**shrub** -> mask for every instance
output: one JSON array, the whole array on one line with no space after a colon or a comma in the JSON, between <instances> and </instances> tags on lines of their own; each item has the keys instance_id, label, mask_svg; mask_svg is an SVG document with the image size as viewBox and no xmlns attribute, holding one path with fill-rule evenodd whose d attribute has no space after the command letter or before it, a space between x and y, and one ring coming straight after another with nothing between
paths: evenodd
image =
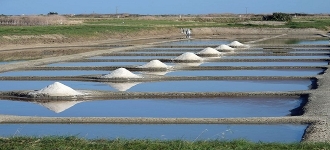
<instances>
[{"instance_id":1,"label":"shrub","mask_svg":"<svg viewBox=\"0 0 330 150\"><path fill-rule=\"evenodd\" d=\"M291 22L292 20L292 16L290 14L282 13L273 13L273 15L263 16L263 20L270 21L284 21Z\"/></svg>"}]
</instances>

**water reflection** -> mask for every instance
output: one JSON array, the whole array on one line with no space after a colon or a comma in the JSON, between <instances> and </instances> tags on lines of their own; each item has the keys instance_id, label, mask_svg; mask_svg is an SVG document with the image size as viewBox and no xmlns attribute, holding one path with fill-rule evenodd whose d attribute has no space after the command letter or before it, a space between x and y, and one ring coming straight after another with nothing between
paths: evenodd
<instances>
[{"instance_id":1,"label":"water reflection","mask_svg":"<svg viewBox=\"0 0 330 150\"><path fill-rule=\"evenodd\" d=\"M173 71L150 71L146 72L141 72L142 74L147 75L153 75L162 76L167 74L168 73L172 72Z\"/></svg>"},{"instance_id":2,"label":"water reflection","mask_svg":"<svg viewBox=\"0 0 330 150\"><path fill-rule=\"evenodd\" d=\"M123 82L119 83L111 82L103 82L108 85L109 85L113 88L119 91L126 91L133 87L134 86L143 82Z\"/></svg>"},{"instance_id":3,"label":"water reflection","mask_svg":"<svg viewBox=\"0 0 330 150\"><path fill-rule=\"evenodd\" d=\"M44 102L36 102L5 100L0 100L0 114L11 115L29 116L58 117L138 117L189 118L222 118L245 117L275 117L291 115L291 111L300 106L304 99L297 97L228 97L206 98L200 97L202 98L185 98L163 99L153 98L155 99L113 99L103 100L83 101L79 100L75 101L70 100L66 101L63 100L59 101L55 100Z\"/></svg>"},{"instance_id":4,"label":"water reflection","mask_svg":"<svg viewBox=\"0 0 330 150\"><path fill-rule=\"evenodd\" d=\"M300 142L307 125L293 125L289 124L269 125L234 125L230 124L218 125L204 124L176 125L146 125L124 124L5 124L0 126L0 137L25 136L30 136L39 137L56 135L59 136L76 136L89 139L114 139L118 138L133 139L146 139L169 140L185 140L189 141L210 140L226 140L243 139L255 142L270 142L293 143Z\"/></svg>"},{"instance_id":5,"label":"water reflection","mask_svg":"<svg viewBox=\"0 0 330 150\"><path fill-rule=\"evenodd\" d=\"M258 92L267 91L287 91L308 90L312 82L306 79L307 80L241 80L193 80L171 81L166 81L144 82L144 84L139 84L129 89L132 92L249 92L260 91ZM56 81L19 81L0 81L0 91L32 90L36 89L40 89L44 87L44 85L50 84L56 82ZM74 81L57 81L62 83L74 89L81 90L97 90L114 91L118 91L107 84L103 83L88 82Z\"/></svg>"},{"instance_id":6,"label":"water reflection","mask_svg":"<svg viewBox=\"0 0 330 150\"><path fill-rule=\"evenodd\" d=\"M49 102L40 102L36 104L38 104L45 107L50 110L55 112L56 113L60 113L70 108L79 103L84 102L82 101L51 101Z\"/></svg>"},{"instance_id":7,"label":"water reflection","mask_svg":"<svg viewBox=\"0 0 330 150\"><path fill-rule=\"evenodd\" d=\"M174 63L176 64L172 67L177 68L188 67L199 66L204 63L202 62L202 60L201 62L186 63Z\"/></svg>"}]
</instances>

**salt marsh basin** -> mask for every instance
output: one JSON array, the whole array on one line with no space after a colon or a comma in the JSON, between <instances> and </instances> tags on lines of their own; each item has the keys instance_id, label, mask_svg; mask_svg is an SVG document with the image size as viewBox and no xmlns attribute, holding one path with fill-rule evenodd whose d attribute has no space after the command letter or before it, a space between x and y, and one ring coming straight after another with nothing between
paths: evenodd
<instances>
[{"instance_id":1,"label":"salt marsh basin","mask_svg":"<svg viewBox=\"0 0 330 150\"><path fill-rule=\"evenodd\" d=\"M28 119L32 114L24 114L23 108L21 113L7 110L6 114L2 118L2 123L9 124L13 127L18 127L10 123L16 122L17 123L26 119L28 120L26 127L42 121L37 119L45 120L49 123L51 119L58 120L53 122L54 126L56 122L61 123L65 117L73 118L65 123L76 121L75 123L79 123L78 118L82 117L86 119L86 122L91 117L103 116L104 117L117 117L121 118L126 116L134 118L128 118L128 120L141 117L158 117L165 118L164 120L169 117L177 118L190 116L184 114L192 114L189 119L210 118L208 119L220 120L223 118L229 119L226 121L218 124L227 126L233 116L236 120L230 123L250 126L257 128L260 124L269 127L271 126L269 124L275 125L290 124L289 130L294 131L299 129L299 134L290 133L290 135L297 135L294 141L307 140L313 140L313 135L327 135L327 132L320 134L320 132L316 131L310 133L304 131L316 127L312 125L320 125L318 121L323 121L323 119L318 120L313 105L317 105L313 99L315 98L320 99L318 92L322 93L322 89L326 81L327 71L323 74L319 74L317 71L311 74L296 74L293 76L309 76L304 80L297 81L283 80L276 80L270 82L266 80L260 81L207 81L169 81L138 83L126 91L144 92L183 92L181 91L193 92L262 92L261 93L270 91L275 93L280 92L300 92L308 95L308 103L303 105L304 113L297 116L290 116L290 110L295 109L301 109L302 102L298 100L292 100L295 102L287 108L283 107L278 108L286 111L275 115L275 111L268 111L269 115L263 114L266 116L260 115L257 111L256 114L244 112L244 108L236 108L243 111L243 112L236 114L232 113L228 110L222 109L220 110L225 112L212 113L219 107L211 108L216 105L206 103L204 108L199 104L200 100L192 101L178 101L164 100L159 101L147 100L133 100L134 102L127 100L119 100L116 102L124 102L118 106L124 107L125 103L131 102L136 106L141 105L141 107L151 105L149 108L149 113L147 110L144 115L141 111L133 112L131 114L127 114L114 111L106 115L103 113L98 114L94 111L93 116L84 115L65 114L75 110L81 106L88 107L88 105L92 106L96 108L103 103L109 105L115 101L99 101L98 105L95 104L98 102L80 102L58 114L44 107L39 104L29 103L21 101L12 101L7 99L3 99L2 102L13 105L31 105L31 108L25 108L28 109L34 108L41 111L36 113L37 114L44 111L49 114L50 118L36 117ZM36 90L44 87L52 82L59 81L68 85L75 89L82 89L97 90L117 92L117 90L109 85L103 83L93 82L71 81L52 80L44 81L35 80L27 81L22 81L2 80L2 85L6 85L6 88L1 88L1 91L32 90ZM308 59L321 59L316 66L312 64L316 62L308 61L304 62L304 66L312 67L314 66L316 70L321 66L327 68L328 64L325 57L318 57L316 58L306 58ZM188 112L170 115L171 113L170 109L183 110L192 110L197 109L199 107L211 112L205 114L194 112L195 113ZM232 60L234 62L225 62L229 65L240 63L245 66L249 66L253 63L267 67L280 62L236 62ZM312 84L308 77L311 77L317 79L317 89L312 89L308 86ZM181 76L190 74L192 72L179 73L183 70L178 69L178 74L175 74L175 71L166 73L165 76L173 74L176 76ZM290 60L291 62L282 63L282 65L294 66L298 66L301 61L297 62ZM157 115L157 110L152 110L153 106L157 108L164 105L166 104L169 106L163 108L169 110L160 111ZM248 137L248 139L255 140L260 140L265 137L254 136L256 137ZM10 67L14 64L9 64L2 68L1 67L1 72L7 72L6 67ZM280 138L266 139L265 141L277 141L286 142L280 140ZM221 63L219 62L204 62L200 65L215 63ZM284 76L291 76L293 72L288 71ZM255 105L254 110L256 110L264 105ZM277 99L264 98L271 101L276 103ZM211 75L212 72L206 72L200 74ZM239 99L237 104L247 99ZM293 86L290 90L290 85L298 85L298 88ZM120 48L114 48L114 50L125 49L122 47ZM66 61L59 61L65 58L58 58L59 62L64 62ZM47 65L43 59L39 61L43 61L43 65ZM15 70L25 70L22 68L16 68ZM278 59L273 57L271 58L262 58L265 59ZM174 122L170 127L177 126ZM158 102L165 102L162 104L154 104ZM133 126L130 127L138 126L136 121ZM46 127L46 124L39 124L43 127ZM138 138L142 135L135 135L134 137ZM213 77L214 76L221 72L213 73ZM301 73L302 73L302 70L294 70ZM241 134L236 137L241 137L245 134ZM138 65L147 63L143 61ZM234 89L237 91L231 91L227 89ZM245 70L240 70L243 75ZM319 111L325 110L321 108L316 111ZM262 130L262 135L267 132ZM29 68L29 60L26 64ZM131 137L129 136L125 136L121 134L122 137ZM219 97L219 102L226 102L222 101ZM30 67L36 67L35 65L31 65ZM286 104L279 104L279 106L282 106ZM116 116L116 112L121 115ZM145 124L142 120L140 124ZM185 44L178 46L187 46ZM145 58L136 58L140 60ZM91 120L90 123L96 123ZM96 131L92 131L90 132L97 133ZM290 57L294 59L294 55ZM129 61L125 63L131 64ZM230 100L230 102L234 102L234 100ZM235 106L227 106L231 108ZM223 114L223 116L215 114ZM32 131L35 127L31 127ZM69 127L68 130L73 131ZM267 129L265 130L269 131L272 129ZM289 142L293 140L285 140ZM85 64L80 65L85 67ZM325 49L328 47L321 47ZM106 70L110 72L113 70ZM252 121L255 119L259 121ZM151 59L157 58L156 56ZM85 114L83 113L76 113L79 114ZM56 63L54 60L52 63ZM238 88L246 86L244 88ZM284 131L288 133L290 131ZM72 132L68 134L74 134ZM212 134L216 134L214 131ZM246 85L251 85L250 87ZM252 106L248 108L253 108Z\"/></svg>"}]
</instances>

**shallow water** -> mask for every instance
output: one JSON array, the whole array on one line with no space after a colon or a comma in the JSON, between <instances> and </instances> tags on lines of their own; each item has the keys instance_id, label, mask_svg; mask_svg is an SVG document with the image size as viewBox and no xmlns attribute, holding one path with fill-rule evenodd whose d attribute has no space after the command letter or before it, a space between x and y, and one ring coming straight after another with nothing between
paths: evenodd
<instances>
[{"instance_id":1,"label":"shallow water","mask_svg":"<svg viewBox=\"0 0 330 150\"><path fill-rule=\"evenodd\" d=\"M297 44L306 45L330 45L330 41L328 40L303 40L298 42L297 43Z\"/></svg>"},{"instance_id":2,"label":"shallow water","mask_svg":"<svg viewBox=\"0 0 330 150\"><path fill-rule=\"evenodd\" d=\"M222 140L245 139L254 142L281 142L285 143L300 142L305 129L306 129L307 125L292 125L288 124L270 125L234 125L230 124L226 125L204 125L200 124L180 125L151 125L119 124L3 124L0 129L0 136L4 137L21 136L34 136L38 137L55 135L70 136L76 136L91 139L99 138L114 139L118 138L133 139L148 139L171 140L187 140L191 141L198 140Z\"/></svg>"},{"instance_id":3,"label":"shallow water","mask_svg":"<svg viewBox=\"0 0 330 150\"><path fill-rule=\"evenodd\" d=\"M312 76L317 75L322 72L323 72L323 69L312 69L308 70L178 70L167 73L166 72L166 76Z\"/></svg>"},{"instance_id":4,"label":"shallow water","mask_svg":"<svg viewBox=\"0 0 330 150\"><path fill-rule=\"evenodd\" d=\"M131 54L157 54L161 53L170 54L175 54L179 55L184 53L186 52L178 51L163 51L161 52L157 51L151 52L153 51L135 51L131 52L125 52ZM121 53L121 54L125 54L125 53Z\"/></svg>"},{"instance_id":5,"label":"shallow water","mask_svg":"<svg viewBox=\"0 0 330 150\"><path fill-rule=\"evenodd\" d=\"M193 45L215 45L228 44L233 41L219 40L210 40L194 39L190 39L192 40L188 40L173 42L171 42L163 44L164 45L178 45L183 46L188 45L186 46Z\"/></svg>"},{"instance_id":6,"label":"shallow water","mask_svg":"<svg viewBox=\"0 0 330 150\"><path fill-rule=\"evenodd\" d=\"M8 72L0 73L0 76L74 76L85 75L102 74L107 74L111 72L107 71L98 71L92 70L88 71L84 70L30 70L28 71L12 71Z\"/></svg>"},{"instance_id":7,"label":"shallow water","mask_svg":"<svg viewBox=\"0 0 330 150\"><path fill-rule=\"evenodd\" d=\"M7 64L9 63L7 62L0 62L0 65Z\"/></svg>"},{"instance_id":8,"label":"shallow water","mask_svg":"<svg viewBox=\"0 0 330 150\"><path fill-rule=\"evenodd\" d=\"M159 52L166 51L180 51L184 52L189 51L199 51L203 49L204 48L194 48L182 47L178 48L172 47L171 48L165 47L161 48L163 47L154 47L150 48L145 48L137 51L135 52L140 52L141 50L141 52L145 51L149 51L148 52L152 50L159 51ZM129 52L128 50L127 52Z\"/></svg>"},{"instance_id":9,"label":"shallow water","mask_svg":"<svg viewBox=\"0 0 330 150\"><path fill-rule=\"evenodd\" d=\"M12 63L21 62L24 60L20 61L0 61L0 65L8 64Z\"/></svg>"},{"instance_id":10,"label":"shallow water","mask_svg":"<svg viewBox=\"0 0 330 150\"><path fill-rule=\"evenodd\" d=\"M171 59L176 57L174 56L94 56L96 57L87 58L90 59Z\"/></svg>"},{"instance_id":11,"label":"shallow water","mask_svg":"<svg viewBox=\"0 0 330 150\"><path fill-rule=\"evenodd\" d=\"M259 98L244 97L240 98L218 98L162 99L137 99L81 101L73 101L45 103L36 103L7 100L0 100L0 114L17 115L67 117L67 116L86 117L96 116L105 117L206 117L214 118L223 117L270 117L285 116L290 114L290 110L299 106L302 100L298 98ZM94 124L2 124L0 130L0 137L6 137L15 135L22 136L32 136L69 135L80 136L84 138L129 138L176 139L195 140L224 139L228 140L242 138L256 142L299 142L307 125L193 125L148 125ZM309 90L312 82L308 80L263 80L259 81L213 80L204 80L200 81L167 81L132 83L106 83L71 81L58 81L76 90L95 90L141 92L260 92ZM316 69L314 70L216 70L194 71L183 71L179 70L159 73L168 76L314 76L323 70ZM194 48L184 48L190 46L210 45L212 46L230 43L232 41L216 40L189 40L185 41L166 43L165 46L175 46L183 48L152 48L127 53L175 53L179 55L189 50L196 52L203 50ZM328 61L312 62L306 62L221 62L181 63L169 64L179 67L183 65L204 66L327 66ZM69 71L13 71L0 74L0 76L56 76L102 74L109 73L109 71ZM25 90L39 90L57 81L0 81L0 91ZM82 66L140 66L148 62L65 62L46 65L50 66L71 66L75 67ZM259 59L284 59L321 59L330 57L325 56L228 56L220 59ZM175 58L175 56L96 56L88 59L168 59ZM289 41L289 44L301 44L306 45L313 44L322 45L324 41ZM326 51L293 51L289 53L319 53L330 52ZM237 53L264 53L261 48L260 51L240 51ZM146 51L152 49L158 50L154 52ZM142 75L151 72L141 72Z\"/></svg>"},{"instance_id":12,"label":"shallow water","mask_svg":"<svg viewBox=\"0 0 330 150\"><path fill-rule=\"evenodd\" d=\"M308 90L311 84L311 80L306 80L284 81L286 80L272 81L264 80L260 81L242 80L243 81L235 80L198 80L190 81L166 81L150 82L136 83L131 87L127 88L128 91L137 92L243 92L266 91L287 91L304 90ZM118 91L118 87L127 86L126 83L106 83L90 82L68 81L0 81L0 91L25 90L39 90L55 82L60 82L74 89L79 90L97 90L114 91Z\"/></svg>"},{"instance_id":13,"label":"shallow water","mask_svg":"<svg viewBox=\"0 0 330 150\"><path fill-rule=\"evenodd\" d=\"M189 66L324 66L328 65L328 61L310 62L207 62L207 59L206 61L198 63L164 63L167 65L180 67ZM62 63L56 63L47 65L45 66L54 67L74 67L95 66L116 66L123 67L127 66L134 67L140 66L145 64L149 62L64 62Z\"/></svg>"},{"instance_id":14,"label":"shallow water","mask_svg":"<svg viewBox=\"0 0 330 150\"><path fill-rule=\"evenodd\" d=\"M220 58L218 59L326 59L330 57L327 55L320 55L318 56L223 56Z\"/></svg>"},{"instance_id":15,"label":"shallow water","mask_svg":"<svg viewBox=\"0 0 330 150\"><path fill-rule=\"evenodd\" d=\"M328 65L328 62L326 61L322 61L318 62L205 62L200 64L199 66L324 66Z\"/></svg>"},{"instance_id":16,"label":"shallow water","mask_svg":"<svg viewBox=\"0 0 330 150\"><path fill-rule=\"evenodd\" d=\"M319 39L311 40L313 39L308 40L304 39L278 39L274 38L276 39L271 39L259 42L257 43L260 44L276 44L274 45L279 44L291 44L308 45L329 45L329 40L324 38L323 39Z\"/></svg>"},{"instance_id":17,"label":"shallow water","mask_svg":"<svg viewBox=\"0 0 330 150\"><path fill-rule=\"evenodd\" d=\"M142 75L149 75L147 74L156 75L179 76L313 76L323 72L323 69L306 69L304 70L178 70L158 72L133 72L131 73ZM97 71L93 70L89 71L81 70L30 70L28 71L13 71L1 73L0 72L0 76L68 76L91 75L95 75L108 74L112 72L110 71Z\"/></svg>"},{"instance_id":18,"label":"shallow water","mask_svg":"<svg viewBox=\"0 0 330 150\"><path fill-rule=\"evenodd\" d=\"M297 54L302 53L314 53L312 54L318 53L325 54L329 55L330 53L330 49L328 50L321 50L317 51L309 50L304 51L302 50L295 50L288 52L291 53L299 53Z\"/></svg>"},{"instance_id":19,"label":"shallow water","mask_svg":"<svg viewBox=\"0 0 330 150\"><path fill-rule=\"evenodd\" d=\"M245 97L237 98L221 97L219 98L200 98L178 99L134 99L112 100L77 101L58 101L43 103L5 100L0 100L0 113L7 115L33 116L62 117L150 117L193 118L220 118L243 117L274 117L290 115L290 110L299 107L302 101L298 98L274 98L264 97L266 98Z\"/></svg>"},{"instance_id":20,"label":"shallow water","mask_svg":"<svg viewBox=\"0 0 330 150\"><path fill-rule=\"evenodd\" d=\"M75 67L98 66L140 66L145 64L149 62L64 62L62 63L56 63L47 65L45 66L56 67Z\"/></svg>"}]
</instances>

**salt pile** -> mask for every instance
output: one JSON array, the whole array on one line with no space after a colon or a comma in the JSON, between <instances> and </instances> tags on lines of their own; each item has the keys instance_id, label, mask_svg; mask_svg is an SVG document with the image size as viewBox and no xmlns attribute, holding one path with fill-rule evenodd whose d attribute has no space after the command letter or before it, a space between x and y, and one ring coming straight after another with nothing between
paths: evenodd
<instances>
[{"instance_id":1,"label":"salt pile","mask_svg":"<svg viewBox=\"0 0 330 150\"><path fill-rule=\"evenodd\" d=\"M109 74L107 74L100 77L102 78L140 78L142 77L131 72L125 68L119 68L115 70Z\"/></svg>"},{"instance_id":2,"label":"salt pile","mask_svg":"<svg viewBox=\"0 0 330 150\"><path fill-rule=\"evenodd\" d=\"M199 60L200 61L204 59L191 52L187 52L175 58L174 60Z\"/></svg>"},{"instance_id":3,"label":"salt pile","mask_svg":"<svg viewBox=\"0 0 330 150\"><path fill-rule=\"evenodd\" d=\"M146 64L141 66L141 68L167 68L171 67L167 65L158 60L154 60L150 61L150 62Z\"/></svg>"},{"instance_id":4,"label":"salt pile","mask_svg":"<svg viewBox=\"0 0 330 150\"><path fill-rule=\"evenodd\" d=\"M45 94L51 96L69 96L84 95L83 93L76 91L73 89L59 82L54 82L53 84L49 85L46 87L40 90L34 92L30 92L29 95L40 94Z\"/></svg>"},{"instance_id":5,"label":"salt pile","mask_svg":"<svg viewBox=\"0 0 330 150\"><path fill-rule=\"evenodd\" d=\"M219 46L214 49L221 50L227 50L232 51L235 49L227 45L223 44Z\"/></svg>"},{"instance_id":6,"label":"salt pile","mask_svg":"<svg viewBox=\"0 0 330 150\"><path fill-rule=\"evenodd\" d=\"M231 47L244 48L248 47L248 45L243 44L237 41L234 41L229 44L227 45Z\"/></svg>"},{"instance_id":7,"label":"salt pile","mask_svg":"<svg viewBox=\"0 0 330 150\"><path fill-rule=\"evenodd\" d=\"M199 52L196 53L199 54L216 54L220 55L222 53L213 48L209 47L208 47Z\"/></svg>"}]
</instances>

